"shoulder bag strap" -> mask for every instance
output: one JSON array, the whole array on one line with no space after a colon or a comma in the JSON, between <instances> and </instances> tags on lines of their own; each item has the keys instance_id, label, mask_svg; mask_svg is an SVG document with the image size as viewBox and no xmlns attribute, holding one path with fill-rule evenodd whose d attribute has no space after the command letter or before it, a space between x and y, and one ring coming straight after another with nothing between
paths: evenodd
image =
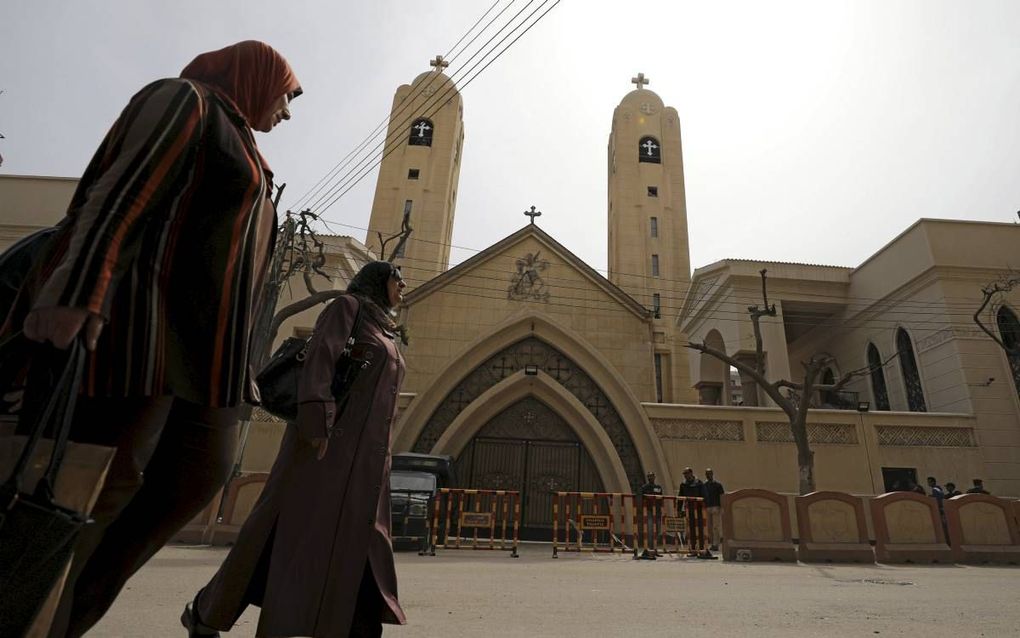
<instances>
[{"instance_id":1,"label":"shoulder bag strap","mask_svg":"<svg viewBox=\"0 0 1020 638\"><path fill-rule=\"evenodd\" d=\"M34 421L29 431L29 437L11 475L0 489L5 499L15 497L22 490L25 474L38 445L49 425L55 423L53 448L47 470L36 486L36 492L52 497L52 487L63 459L73 419L73 413L84 367L85 351L81 338L76 338L72 344L69 351L65 354L49 346L40 346L36 365L50 366L64 359L64 366L57 381L50 387L41 387L37 385L33 388L30 380L19 421L23 425L29 418ZM35 375L30 375L38 383L46 380L46 375L37 370ZM49 396L44 405L41 398L47 391Z\"/></svg>"}]
</instances>

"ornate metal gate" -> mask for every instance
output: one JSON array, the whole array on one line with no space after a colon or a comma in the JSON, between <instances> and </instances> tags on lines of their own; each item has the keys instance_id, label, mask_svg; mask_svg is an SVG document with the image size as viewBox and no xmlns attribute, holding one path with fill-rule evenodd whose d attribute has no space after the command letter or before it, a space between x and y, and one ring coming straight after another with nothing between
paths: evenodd
<instances>
[{"instance_id":1,"label":"ornate metal gate","mask_svg":"<svg viewBox=\"0 0 1020 638\"><path fill-rule=\"evenodd\" d=\"M552 526L550 515L553 496L556 491L601 491L603 487L591 456L560 416L536 399L529 397L515 404L486 424L464 450L457 462L457 471L462 487L481 489L514 490L521 492L522 503L521 538L547 540Z\"/></svg>"}]
</instances>

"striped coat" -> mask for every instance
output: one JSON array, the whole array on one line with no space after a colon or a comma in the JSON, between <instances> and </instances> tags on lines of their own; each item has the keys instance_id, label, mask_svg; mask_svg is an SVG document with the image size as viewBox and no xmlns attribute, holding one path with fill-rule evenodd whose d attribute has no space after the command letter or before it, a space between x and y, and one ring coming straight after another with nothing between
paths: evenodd
<instances>
[{"instance_id":1,"label":"striped coat","mask_svg":"<svg viewBox=\"0 0 1020 638\"><path fill-rule=\"evenodd\" d=\"M108 319L88 369L86 392L91 396L125 397L170 394L199 404L217 407L237 405L244 397L247 381L250 332L276 226L268 198L272 177L264 169L251 131L231 101L204 84L182 79L166 79L152 83L135 95L105 138L82 177L49 256L25 286L20 315L9 318L7 330L19 328L27 307L67 306L85 308Z\"/></svg>"}]
</instances>

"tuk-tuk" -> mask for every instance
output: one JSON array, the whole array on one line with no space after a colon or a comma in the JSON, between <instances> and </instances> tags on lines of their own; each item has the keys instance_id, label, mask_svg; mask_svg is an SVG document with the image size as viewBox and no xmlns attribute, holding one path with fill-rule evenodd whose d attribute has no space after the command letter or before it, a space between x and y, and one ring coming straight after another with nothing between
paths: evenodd
<instances>
[{"instance_id":1,"label":"tuk-tuk","mask_svg":"<svg viewBox=\"0 0 1020 638\"><path fill-rule=\"evenodd\" d=\"M432 509L432 504L438 489L452 485L454 481L453 458L447 455L435 455L407 452L392 455L390 485L391 515L391 535L395 549L409 547L423 551L428 547L430 524L429 516Z\"/></svg>"}]
</instances>

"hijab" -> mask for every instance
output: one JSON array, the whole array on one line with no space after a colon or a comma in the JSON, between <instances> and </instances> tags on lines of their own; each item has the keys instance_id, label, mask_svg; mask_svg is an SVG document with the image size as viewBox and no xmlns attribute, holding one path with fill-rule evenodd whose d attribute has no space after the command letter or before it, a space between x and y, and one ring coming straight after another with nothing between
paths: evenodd
<instances>
[{"instance_id":1,"label":"hijab","mask_svg":"<svg viewBox=\"0 0 1020 638\"><path fill-rule=\"evenodd\" d=\"M347 292L351 293L368 302L368 308L373 317L384 328L391 331L395 329L391 314L393 309L390 305L387 286L390 279L394 277L401 279L400 268L389 262L383 261L373 261L365 265L350 282L347 288Z\"/></svg>"},{"instance_id":2,"label":"hijab","mask_svg":"<svg viewBox=\"0 0 1020 638\"><path fill-rule=\"evenodd\" d=\"M211 86L230 99L250 127L254 126L273 102L286 93L292 100L303 92L298 81L286 59L272 47L260 41L248 40L214 51L200 54L181 71L181 78L199 81Z\"/></svg>"}]
</instances>

